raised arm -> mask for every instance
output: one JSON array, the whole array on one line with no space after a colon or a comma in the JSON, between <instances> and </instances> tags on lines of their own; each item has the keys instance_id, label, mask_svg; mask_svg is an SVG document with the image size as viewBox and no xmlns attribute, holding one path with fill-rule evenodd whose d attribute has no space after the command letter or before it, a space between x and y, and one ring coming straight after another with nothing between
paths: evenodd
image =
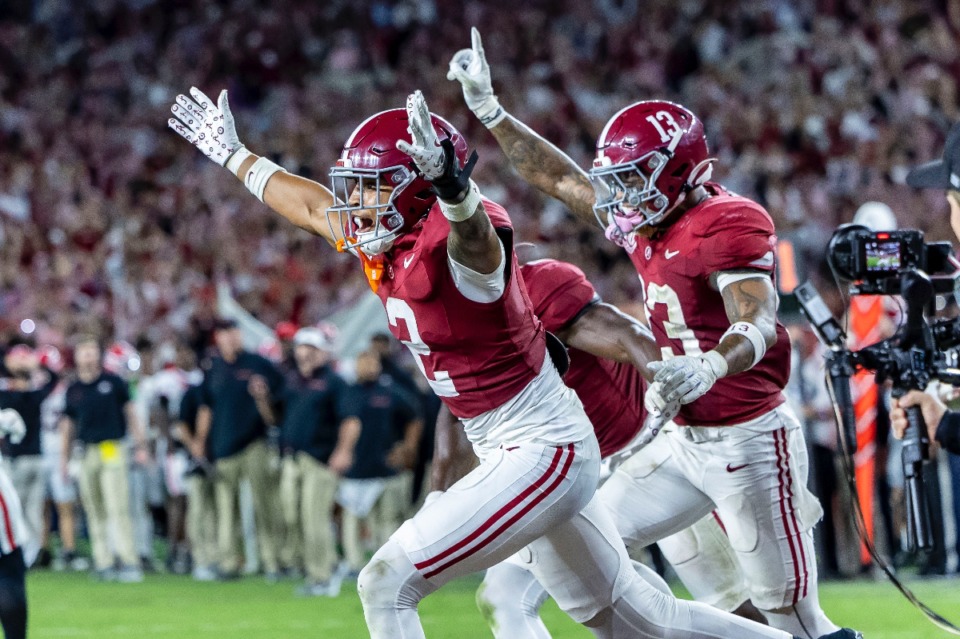
<instances>
[{"instance_id":1,"label":"raised arm","mask_svg":"<svg viewBox=\"0 0 960 639\"><path fill-rule=\"evenodd\" d=\"M471 29L473 47L457 52L451 60L447 77L461 83L467 105L491 132L514 167L525 181L544 193L561 201L583 221L592 225L596 224L593 208L595 198L594 191L586 172L561 150L504 110L493 93L489 64L486 59L479 32L475 27Z\"/></svg>"},{"instance_id":2,"label":"raised arm","mask_svg":"<svg viewBox=\"0 0 960 639\"><path fill-rule=\"evenodd\" d=\"M194 86L190 91L190 96L178 95L171 109L175 117L169 119L168 125L212 160L230 171L259 199L276 212L300 228L325 238L332 244L338 240L327 221L326 210L335 201L331 191L325 186L311 180L290 174L270 160L251 153L239 140L225 90L221 92L218 102L214 102Z\"/></svg>"},{"instance_id":3,"label":"raised arm","mask_svg":"<svg viewBox=\"0 0 960 639\"><path fill-rule=\"evenodd\" d=\"M504 249L484 208L477 186L469 177L478 158L475 152L464 166L460 167L450 139L439 140L431 121L429 110L420 90L408 96L407 105L409 129L413 139L411 143L401 140L396 147L411 156L438 196L441 210L450 223L451 228L447 243L449 257L458 264L480 274L492 274L505 265Z\"/></svg>"}]
</instances>

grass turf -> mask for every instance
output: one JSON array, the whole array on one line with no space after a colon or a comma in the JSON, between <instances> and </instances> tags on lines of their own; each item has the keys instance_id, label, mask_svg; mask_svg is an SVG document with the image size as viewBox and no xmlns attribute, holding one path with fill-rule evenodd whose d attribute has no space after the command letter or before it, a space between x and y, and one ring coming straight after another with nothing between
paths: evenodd
<instances>
[{"instance_id":1,"label":"grass turf","mask_svg":"<svg viewBox=\"0 0 960 639\"><path fill-rule=\"evenodd\" d=\"M157 639L294 639L299 638L350 639L367 637L360 605L352 584L346 584L339 599L295 599L292 582L270 585L257 577L223 584L197 583L181 576L149 576L143 584L93 583L86 575L39 572L28 576L31 639L78 637ZM833 621L863 630L866 639L924 639L950 636L924 620L888 583L863 581L822 584L820 601ZM429 639L487 639L491 636L472 600L479 579L468 578L449 584L421 604L421 617ZM937 611L960 624L960 579L942 579L911 584L917 594ZM544 610L545 623L556 639L589 638L590 634L563 616L551 601Z\"/></svg>"}]
</instances>

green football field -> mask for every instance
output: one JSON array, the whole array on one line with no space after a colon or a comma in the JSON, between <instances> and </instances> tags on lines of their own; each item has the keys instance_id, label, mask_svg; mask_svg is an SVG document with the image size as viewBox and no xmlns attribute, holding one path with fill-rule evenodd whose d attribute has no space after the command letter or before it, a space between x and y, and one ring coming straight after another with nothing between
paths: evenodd
<instances>
[{"instance_id":1,"label":"green football field","mask_svg":"<svg viewBox=\"0 0 960 639\"><path fill-rule=\"evenodd\" d=\"M145 583L128 585L91 582L86 575L42 572L31 574L27 583L30 602L30 635L33 639L79 637L155 639L289 639L304 638L333 639L366 637L360 604L352 584L347 584L338 599L295 599L292 582L270 585L257 578L222 584L197 583L183 577L149 576ZM862 629L866 639L919 639L951 636L926 622L888 583L863 581L823 584L820 596L826 611L836 622ZM472 601L478 579L470 578L449 584L421 604L421 614L428 638L474 639L491 637ZM916 593L937 611L960 623L960 579L943 579L912 583ZM545 609L546 624L556 638L587 638L591 635L564 617L551 602Z\"/></svg>"}]
</instances>

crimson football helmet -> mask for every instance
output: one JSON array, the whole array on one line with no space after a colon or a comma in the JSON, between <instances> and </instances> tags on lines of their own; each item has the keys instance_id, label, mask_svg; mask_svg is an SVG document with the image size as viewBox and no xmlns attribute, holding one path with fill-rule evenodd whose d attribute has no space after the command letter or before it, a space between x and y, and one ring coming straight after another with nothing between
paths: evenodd
<instances>
[{"instance_id":1,"label":"crimson football helmet","mask_svg":"<svg viewBox=\"0 0 960 639\"><path fill-rule=\"evenodd\" d=\"M400 139L409 141L407 110L400 108L377 113L360 124L348 139L336 164L330 171L335 204L327 209L328 222L335 237L342 237L337 247L343 250L361 249L370 257L389 250L397 236L407 232L432 208L438 196L431 191L429 181L420 173L411 157L396 148L396 144ZM460 165L466 164L468 146L463 136L446 120L431 113L432 123L440 139L450 138ZM363 203L363 194L370 189L377 193L377 204ZM372 226L356 213L367 210L376 212ZM360 202L353 204L349 201L355 189L361 194Z\"/></svg>"},{"instance_id":2,"label":"crimson football helmet","mask_svg":"<svg viewBox=\"0 0 960 639\"><path fill-rule=\"evenodd\" d=\"M713 158L709 157L703 124L692 112L680 105L666 101L642 101L624 108L608 121L597 142L596 158L590 176L596 192L595 213L608 238L622 245L632 242L632 233L643 226L658 224L675 208L689 190L706 182L711 176Z\"/></svg>"}]
</instances>

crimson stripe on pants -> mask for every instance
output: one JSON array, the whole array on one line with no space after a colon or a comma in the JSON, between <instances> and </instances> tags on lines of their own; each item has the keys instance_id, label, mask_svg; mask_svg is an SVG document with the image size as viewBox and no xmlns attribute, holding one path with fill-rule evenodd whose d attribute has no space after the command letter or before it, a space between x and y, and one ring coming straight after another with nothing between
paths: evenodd
<instances>
[{"instance_id":1,"label":"crimson stripe on pants","mask_svg":"<svg viewBox=\"0 0 960 639\"><path fill-rule=\"evenodd\" d=\"M2 491L0 491L0 511L2 511L2 519L3 519L6 536L11 552L16 549L16 545L13 532L9 510L6 501L3 496Z\"/></svg>"},{"instance_id":2,"label":"crimson stripe on pants","mask_svg":"<svg viewBox=\"0 0 960 639\"><path fill-rule=\"evenodd\" d=\"M779 503L784 527L794 567L795 581L796 585L792 604L796 604L799 599L798 595L800 591L801 578L800 567L797 554L788 520L787 511L786 483L783 476L788 472L784 457L781 451L781 444L785 442L784 429L782 428L773 432L777 461L779 492L780 498Z\"/></svg>"},{"instance_id":3,"label":"crimson stripe on pants","mask_svg":"<svg viewBox=\"0 0 960 639\"><path fill-rule=\"evenodd\" d=\"M792 479L792 473L789 472L790 466L790 455L787 443L787 432L783 429L783 445L787 470L786 476L788 482L787 487L789 498L789 503L790 511L797 537L797 544L799 548L802 574L803 591L802 594L795 597L795 603L807 595L807 590L809 582L809 573L806 566L806 559L803 544L802 532L799 525L793 503L794 489ZM800 585L798 584L798 592Z\"/></svg>"},{"instance_id":4,"label":"crimson stripe on pants","mask_svg":"<svg viewBox=\"0 0 960 639\"><path fill-rule=\"evenodd\" d=\"M493 532L479 544L459 557L452 559L444 564L433 569L424 574L424 578L429 578L457 563L471 556L488 545L513 524L524 516L556 489L565 478L573 459L572 444L571 449L558 476L554 479L553 483L548 486L530 502Z\"/></svg>"},{"instance_id":5,"label":"crimson stripe on pants","mask_svg":"<svg viewBox=\"0 0 960 639\"><path fill-rule=\"evenodd\" d=\"M728 534L725 526L721 518L716 510L713 510L711 514L721 529L726 536Z\"/></svg>"},{"instance_id":6,"label":"crimson stripe on pants","mask_svg":"<svg viewBox=\"0 0 960 639\"><path fill-rule=\"evenodd\" d=\"M477 539L547 482L555 472L564 453L564 448L558 446L549 467L545 473L526 489L491 516L469 535L443 552L429 559L416 563L416 568L422 571L449 557ZM521 509L520 516L527 512L553 490L565 476L573 457L573 444L569 444L566 449L569 454L567 461L562 470L559 479L542 492L529 504ZM473 554L488 544L496 535L499 531L492 535L465 554L433 569L423 576L427 578Z\"/></svg>"}]
</instances>

